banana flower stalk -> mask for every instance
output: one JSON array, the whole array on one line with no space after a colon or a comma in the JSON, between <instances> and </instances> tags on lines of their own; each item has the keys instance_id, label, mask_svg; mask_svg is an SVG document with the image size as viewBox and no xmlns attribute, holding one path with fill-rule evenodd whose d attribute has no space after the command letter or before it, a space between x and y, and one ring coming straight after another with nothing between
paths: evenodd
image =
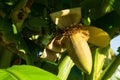
<instances>
[{"instance_id":1,"label":"banana flower stalk","mask_svg":"<svg viewBox=\"0 0 120 80\"><path fill-rule=\"evenodd\" d=\"M66 49L68 52L68 54L78 68L84 72L88 74L90 74L92 69L92 57L90 49L88 43L90 43L96 46L103 47L105 47L109 45L110 39L109 35L106 32L99 28L92 26L86 26L79 24L81 19L81 8L78 7L78 8L67 9L52 13L50 15L53 21L62 31L55 36L48 44L45 49L43 53L44 55L46 52L46 56L45 57L41 56L43 58L44 58L48 59L52 61L54 59L54 60L58 57L49 57L50 55L49 54L51 53L47 53L46 50L52 51L56 54L53 55L58 55L55 53L61 53L65 51ZM47 56L48 54L49 56Z\"/></svg>"}]
</instances>

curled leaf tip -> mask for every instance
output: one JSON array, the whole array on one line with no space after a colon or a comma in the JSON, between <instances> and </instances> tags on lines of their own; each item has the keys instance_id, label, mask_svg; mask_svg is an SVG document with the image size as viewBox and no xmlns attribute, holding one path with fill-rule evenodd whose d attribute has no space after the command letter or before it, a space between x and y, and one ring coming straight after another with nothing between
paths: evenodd
<instances>
[{"instance_id":1,"label":"curled leaf tip","mask_svg":"<svg viewBox=\"0 0 120 80\"><path fill-rule=\"evenodd\" d=\"M69 26L75 25L79 23L81 18L81 8L79 7L77 8L67 9L56 12L50 14L51 17L53 21L57 26L58 24L58 27L62 29L66 29L66 27L71 27Z\"/></svg>"}]
</instances>

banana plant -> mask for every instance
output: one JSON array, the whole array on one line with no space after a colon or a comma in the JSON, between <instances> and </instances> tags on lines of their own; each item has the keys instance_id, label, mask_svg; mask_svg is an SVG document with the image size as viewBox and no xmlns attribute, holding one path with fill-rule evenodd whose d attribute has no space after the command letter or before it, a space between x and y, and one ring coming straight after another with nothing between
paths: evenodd
<instances>
[{"instance_id":1,"label":"banana plant","mask_svg":"<svg viewBox=\"0 0 120 80\"><path fill-rule=\"evenodd\" d=\"M0 29L0 35L1 33L0 40L1 38L0 45L1 45L11 53L13 53L10 55L14 54L17 54L18 55L25 60L26 60L27 64L32 64L30 57L29 55L28 57L29 52L28 48L26 44L20 35L20 34L16 27L10 20L7 14L6 17L2 19L1 18L0 24L1 22ZM6 56L8 54L9 55L11 54L7 53ZM6 55L4 53L1 54Z\"/></svg>"},{"instance_id":2,"label":"banana plant","mask_svg":"<svg viewBox=\"0 0 120 80\"><path fill-rule=\"evenodd\" d=\"M88 43L96 46L104 48L105 47L109 46L110 40L110 38L108 34L103 30L94 26L85 26L80 23L82 17L81 14L81 8L79 7L77 8L67 9L60 11L52 13L50 15L53 21L61 31L56 34L53 38L48 44L46 48L46 50L49 50L54 52L54 55L56 55L56 53L62 53L67 50L68 54L78 68L87 74L90 74L92 70L92 66L93 64L91 51L89 46ZM49 57L46 55L52 54L46 51L42 54L47 56L41 58L45 58L50 60L56 57Z\"/></svg>"},{"instance_id":3,"label":"banana plant","mask_svg":"<svg viewBox=\"0 0 120 80\"><path fill-rule=\"evenodd\" d=\"M114 37L120 33L119 23L120 19L120 9L119 5L120 1L118 0L63 0L59 1L53 0L50 3L49 0L0 0L0 68L7 68L5 69L0 69L0 79L4 80L8 79L17 80L21 79L24 80L42 79L47 80L47 79L54 80L93 80L106 80L110 78L120 63L120 54L116 55L107 63L106 57L107 58L110 51L110 44L109 46L110 38ZM40 58L44 58L48 60L39 59L39 52L43 52ZM27 66L30 64L39 67L38 68L31 66ZM71 74L74 68L78 70ZM12 66L16 64L20 66ZM47 71L52 72L50 73L46 72ZM21 65L25 63L26 65ZM46 70L45 72L42 69ZM56 33L53 32L56 31Z\"/></svg>"}]
</instances>

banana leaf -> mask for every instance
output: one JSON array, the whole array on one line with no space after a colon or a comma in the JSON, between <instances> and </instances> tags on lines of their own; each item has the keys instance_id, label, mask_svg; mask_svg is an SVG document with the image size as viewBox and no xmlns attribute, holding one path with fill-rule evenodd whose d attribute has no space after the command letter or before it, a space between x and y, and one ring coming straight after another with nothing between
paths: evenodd
<instances>
[{"instance_id":1,"label":"banana leaf","mask_svg":"<svg viewBox=\"0 0 120 80\"><path fill-rule=\"evenodd\" d=\"M5 69L0 69L0 79L3 80L58 80L60 79L53 74L39 68L33 66L25 65L15 65L15 66Z\"/></svg>"}]
</instances>

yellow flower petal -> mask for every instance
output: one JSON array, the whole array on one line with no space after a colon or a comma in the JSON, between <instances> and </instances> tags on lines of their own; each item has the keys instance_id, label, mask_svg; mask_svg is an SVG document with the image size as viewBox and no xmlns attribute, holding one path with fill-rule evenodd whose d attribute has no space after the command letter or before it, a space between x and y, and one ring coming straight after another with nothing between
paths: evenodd
<instances>
[{"instance_id":1,"label":"yellow flower petal","mask_svg":"<svg viewBox=\"0 0 120 80\"><path fill-rule=\"evenodd\" d=\"M61 29L66 29L66 28L71 26L74 25L78 24L80 22L81 16L81 8L74 8L70 9L67 9L56 12L50 14L51 17L53 21L56 25L59 25L57 26Z\"/></svg>"},{"instance_id":2,"label":"yellow flower petal","mask_svg":"<svg viewBox=\"0 0 120 80\"><path fill-rule=\"evenodd\" d=\"M104 47L108 46L110 42L110 38L108 34L108 33L101 29L93 26L91 26L87 27L87 28L90 34L90 37L88 41L90 43L100 47Z\"/></svg>"}]
</instances>

